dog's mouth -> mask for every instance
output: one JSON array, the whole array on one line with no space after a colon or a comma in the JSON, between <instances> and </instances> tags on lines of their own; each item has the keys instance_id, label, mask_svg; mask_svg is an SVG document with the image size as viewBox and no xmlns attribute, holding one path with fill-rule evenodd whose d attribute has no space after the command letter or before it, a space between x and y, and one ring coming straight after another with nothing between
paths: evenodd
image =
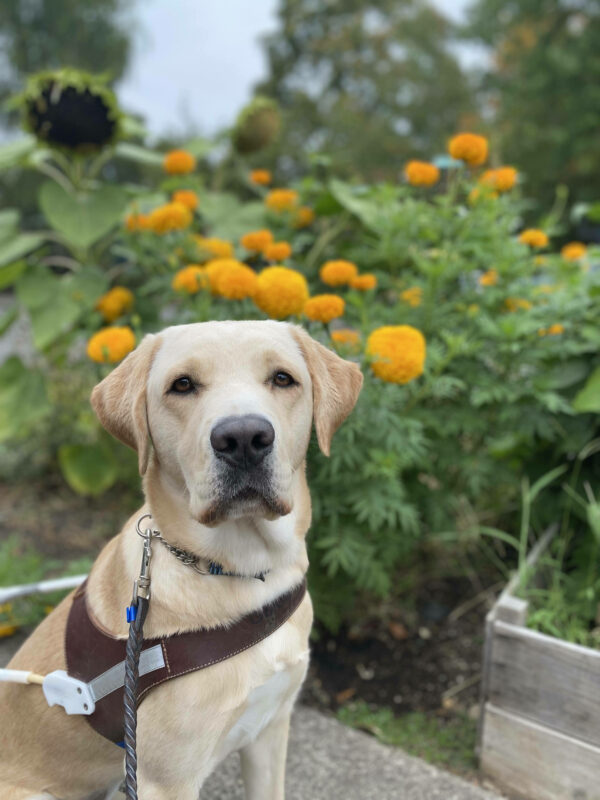
<instances>
[{"instance_id":1,"label":"dog's mouth","mask_svg":"<svg viewBox=\"0 0 600 800\"><path fill-rule=\"evenodd\" d=\"M271 473L267 470L237 471L227 469L220 471L216 485L215 499L206 507L198 518L201 523L205 525L213 526L227 519L232 519L247 516L260 516L271 520L290 513L291 507L279 497L273 488Z\"/></svg>"}]
</instances>

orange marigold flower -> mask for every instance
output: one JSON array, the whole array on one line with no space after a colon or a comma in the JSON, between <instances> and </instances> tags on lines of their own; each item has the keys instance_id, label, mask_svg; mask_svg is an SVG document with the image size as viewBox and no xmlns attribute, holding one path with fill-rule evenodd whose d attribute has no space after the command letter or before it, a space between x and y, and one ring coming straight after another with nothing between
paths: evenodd
<instances>
[{"instance_id":1,"label":"orange marigold flower","mask_svg":"<svg viewBox=\"0 0 600 800\"><path fill-rule=\"evenodd\" d=\"M371 364L371 368L376 376L387 382L402 384L408 383L423 373L426 354L426 342L421 332L412 326L402 325L398 326L385 326L377 329L370 334L367 343L366 354L375 358Z\"/></svg>"},{"instance_id":2,"label":"orange marigold flower","mask_svg":"<svg viewBox=\"0 0 600 800\"><path fill-rule=\"evenodd\" d=\"M346 260L332 260L325 263L321 268L319 274L322 281L331 286L341 286L350 284L353 279L357 277L358 273L358 268L354 263Z\"/></svg>"},{"instance_id":3,"label":"orange marigold flower","mask_svg":"<svg viewBox=\"0 0 600 800\"><path fill-rule=\"evenodd\" d=\"M499 272L495 269L489 269L481 275L478 279L478 284L485 287L497 285L499 278Z\"/></svg>"},{"instance_id":4,"label":"orange marigold flower","mask_svg":"<svg viewBox=\"0 0 600 800\"><path fill-rule=\"evenodd\" d=\"M263 250L263 254L266 259L270 261L282 261L291 256L292 251L291 245L285 241L274 242L267 245Z\"/></svg>"},{"instance_id":5,"label":"orange marigold flower","mask_svg":"<svg viewBox=\"0 0 600 800\"><path fill-rule=\"evenodd\" d=\"M282 319L291 315L301 313L309 296L308 286L305 277L300 273L282 266L273 266L262 270L258 277L256 292L253 299L256 305L271 317L277 319Z\"/></svg>"},{"instance_id":6,"label":"orange marigold flower","mask_svg":"<svg viewBox=\"0 0 600 800\"><path fill-rule=\"evenodd\" d=\"M557 323L553 323L546 331L547 335L559 335L563 333L565 329L563 324Z\"/></svg>"},{"instance_id":7,"label":"orange marigold flower","mask_svg":"<svg viewBox=\"0 0 600 800\"><path fill-rule=\"evenodd\" d=\"M312 224L315 218L315 213L313 209L307 206L301 206L297 211L295 216L294 223L294 228L302 228L307 227Z\"/></svg>"},{"instance_id":8,"label":"orange marigold flower","mask_svg":"<svg viewBox=\"0 0 600 800\"><path fill-rule=\"evenodd\" d=\"M299 197L298 193L294 190L290 189L272 189L267 195L264 202L269 209L277 212L290 211L295 209L297 205Z\"/></svg>"},{"instance_id":9,"label":"orange marigold flower","mask_svg":"<svg viewBox=\"0 0 600 800\"><path fill-rule=\"evenodd\" d=\"M374 274L368 273L364 273L358 275L351 279L350 286L355 289L361 291L365 291L373 289L377 286L377 278Z\"/></svg>"},{"instance_id":10,"label":"orange marigold flower","mask_svg":"<svg viewBox=\"0 0 600 800\"><path fill-rule=\"evenodd\" d=\"M90 338L87 344L87 354L90 359L99 363L115 363L122 360L126 355L134 349L135 345L135 335L130 327L125 326L123 327L107 327L99 331Z\"/></svg>"},{"instance_id":11,"label":"orange marigold flower","mask_svg":"<svg viewBox=\"0 0 600 800\"><path fill-rule=\"evenodd\" d=\"M328 323L334 319L343 315L345 308L345 301L336 295L330 294L320 294L312 297L308 299L304 307L304 313L310 320Z\"/></svg>"},{"instance_id":12,"label":"orange marigold flower","mask_svg":"<svg viewBox=\"0 0 600 800\"><path fill-rule=\"evenodd\" d=\"M149 216L141 213L133 213L128 215L127 216L125 222L126 228L131 232L135 232L149 229Z\"/></svg>"},{"instance_id":13,"label":"orange marigold flower","mask_svg":"<svg viewBox=\"0 0 600 800\"><path fill-rule=\"evenodd\" d=\"M539 229L531 228L522 231L518 238L521 243L528 245L533 248L543 248L547 246L549 242L549 238L545 232Z\"/></svg>"},{"instance_id":14,"label":"orange marigold flower","mask_svg":"<svg viewBox=\"0 0 600 800\"><path fill-rule=\"evenodd\" d=\"M233 258L218 258L208 262L205 267L209 282L211 292L216 295L220 294L219 287L219 282L222 275L228 270L237 268L239 266L243 266L243 263Z\"/></svg>"},{"instance_id":15,"label":"orange marigold flower","mask_svg":"<svg viewBox=\"0 0 600 800\"><path fill-rule=\"evenodd\" d=\"M353 349L359 345L360 341L360 333L352 329L338 329L331 332L331 338L334 343L342 347L347 347Z\"/></svg>"},{"instance_id":16,"label":"orange marigold flower","mask_svg":"<svg viewBox=\"0 0 600 800\"><path fill-rule=\"evenodd\" d=\"M148 224L149 228L156 234L165 234L171 232L185 229L192 223L192 212L184 205L172 202L159 207L153 210L149 215Z\"/></svg>"},{"instance_id":17,"label":"orange marigold flower","mask_svg":"<svg viewBox=\"0 0 600 800\"><path fill-rule=\"evenodd\" d=\"M176 272L172 280L172 288L177 291L184 292L190 294L195 294L209 285L209 279L205 268L199 265L189 265Z\"/></svg>"},{"instance_id":18,"label":"orange marigold flower","mask_svg":"<svg viewBox=\"0 0 600 800\"><path fill-rule=\"evenodd\" d=\"M563 258L569 261L576 261L584 257L587 252L586 246L580 242L574 241L563 246L561 250L561 254Z\"/></svg>"},{"instance_id":19,"label":"orange marigold flower","mask_svg":"<svg viewBox=\"0 0 600 800\"><path fill-rule=\"evenodd\" d=\"M95 308L99 311L107 322L112 322L133 307L134 301L134 295L127 287L116 286L100 297L96 304Z\"/></svg>"},{"instance_id":20,"label":"orange marigold flower","mask_svg":"<svg viewBox=\"0 0 600 800\"><path fill-rule=\"evenodd\" d=\"M500 193L509 191L516 185L518 172L514 167L501 167L494 169L486 170L479 178L480 182Z\"/></svg>"},{"instance_id":21,"label":"orange marigold flower","mask_svg":"<svg viewBox=\"0 0 600 800\"><path fill-rule=\"evenodd\" d=\"M518 310L528 310L532 308L532 303L526 299L509 297L505 301L505 306L509 311L514 312Z\"/></svg>"},{"instance_id":22,"label":"orange marigold flower","mask_svg":"<svg viewBox=\"0 0 600 800\"><path fill-rule=\"evenodd\" d=\"M202 254L206 254L215 258L231 258L234 254L234 249L232 244L228 241L217 238L208 238L198 235L194 235L194 239L198 247Z\"/></svg>"},{"instance_id":23,"label":"orange marigold flower","mask_svg":"<svg viewBox=\"0 0 600 800\"><path fill-rule=\"evenodd\" d=\"M448 151L453 158L464 161L471 166L480 166L486 162L488 155L488 142L486 138L480 135L469 133L462 133L453 137L450 141L448 147Z\"/></svg>"},{"instance_id":24,"label":"orange marigold flower","mask_svg":"<svg viewBox=\"0 0 600 800\"><path fill-rule=\"evenodd\" d=\"M411 160L406 165L404 171L408 183L414 186L432 186L440 179L440 171L438 167L430 163L417 160Z\"/></svg>"},{"instance_id":25,"label":"orange marigold flower","mask_svg":"<svg viewBox=\"0 0 600 800\"><path fill-rule=\"evenodd\" d=\"M250 172L250 181L257 185L266 186L270 184L272 180L272 176L270 171L265 169L255 169Z\"/></svg>"},{"instance_id":26,"label":"orange marigold flower","mask_svg":"<svg viewBox=\"0 0 600 800\"><path fill-rule=\"evenodd\" d=\"M274 238L272 232L266 229L262 229L255 231L249 232L243 235L240 241L242 246L246 249L252 252L263 252L266 247L272 243Z\"/></svg>"},{"instance_id":27,"label":"orange marigold flower","mask_svg":"<svg viewBox=\"0 0 600 800\"><path fill-rule=\"evenodd\" d=\"M174 192L172 196L172 202L180 203L188 208L192 212L196 210L199 204L199 199L197 193L192 190L182 189Z\"/></svg>"},{"instance_id":28,"label":"orange marigold flower","mask_svg":"<svg viewBox=\"0 0 600 800\"><path fill-rule=\"evenodd\" d=\"M421 304L423 291L421 287L411 287L401 292L400 296L402 300L412 307L417 307Z\"/></svg>"},{"instance_id":29,"label":"orange marigold flower","mask_svg":"<svg viewBox=\"0 0 600 800\"><path fill-rule=\"evenodd\" d=\"M196 160L193 155L186 151L180 150L172 150L165 155L163 162L164 169L168 174L177 175L187 174L193 171L196 167Z\"/></svg>"},{"instance_id":30,"label":"orange marigold flower","mask_svg":"<svg viewBox=\"0 0 600 800\"><path fill-rule=\"evenodd\" d=\"M258 279L256 273L249 267L243 263L237 262L226 268L222 269L216 278L216 290L219 295L228 299L232 299L239 300L254 296L256 289Z\"/></svg>"}]
</instances>

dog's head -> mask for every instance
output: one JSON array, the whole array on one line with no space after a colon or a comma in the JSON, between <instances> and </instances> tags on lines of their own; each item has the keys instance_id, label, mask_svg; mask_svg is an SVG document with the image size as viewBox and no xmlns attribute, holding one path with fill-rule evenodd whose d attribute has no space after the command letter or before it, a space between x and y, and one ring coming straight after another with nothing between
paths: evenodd
<instances>
[{"instance_id":1,"label":"dog's head","mask_svg":"<svg viewBox=\"0 0 600 800\"><path fill-rule=\"evenodd\" d=\"M275 321L203 322L201 323L171 327L157 335L151 335L93 390L91 401L99 420L113 436L138 451L140 471L144 475L150 462L172 486L188 495L191 517L208 526L225 520L249 516L271 519L290 513L293 504L292 487L294 473L303 466L313 418L321 450L328 455L332 436L354 406L362 384L362 373L356 364L344 360L311 338L302 328Z\"/></svg>"}]
</instances>

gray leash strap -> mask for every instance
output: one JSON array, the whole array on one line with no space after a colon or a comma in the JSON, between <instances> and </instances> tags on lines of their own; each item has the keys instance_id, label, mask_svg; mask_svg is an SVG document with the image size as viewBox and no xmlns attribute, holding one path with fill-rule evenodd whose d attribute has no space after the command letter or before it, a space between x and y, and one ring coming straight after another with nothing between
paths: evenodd
<instances>
[{"instance_id":1,"label":"gray leash strap","mask_svg":"<svg viewBox=\"0 0 600 800\"><path fill-rule=\"evenodd\" d=\"M125 784L127 800L137 800L137 765L136 742L137 716L137 693L139 673L139 661L141 649L143 642L143 627L149 604L147 599L138 597L136 618L130 624L129 635L126 648L124 693L124 737L125 759Z\"/></svg>"}]
</instances>

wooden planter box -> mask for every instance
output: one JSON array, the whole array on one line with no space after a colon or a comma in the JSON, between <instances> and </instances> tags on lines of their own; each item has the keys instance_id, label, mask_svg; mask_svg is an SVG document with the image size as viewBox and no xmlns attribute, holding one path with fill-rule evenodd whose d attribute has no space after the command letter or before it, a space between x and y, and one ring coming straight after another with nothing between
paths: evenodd
<instances>
[{"instance_id":1,"label":"wooden planter box","mask_svg":"<svg viewBox=\"0 0 600 800\"><path fill-rule=\"evenodd\" d=\"M508 585L488 615L486 625L478 751L482 771L508 792L533 800L600 800L600 652L535 632L526 627L528 604L514 595L519 578L515 578ZM534 566L555 532L549 530L532 552L528 563Z\"/></svg>"}]
</instances>

